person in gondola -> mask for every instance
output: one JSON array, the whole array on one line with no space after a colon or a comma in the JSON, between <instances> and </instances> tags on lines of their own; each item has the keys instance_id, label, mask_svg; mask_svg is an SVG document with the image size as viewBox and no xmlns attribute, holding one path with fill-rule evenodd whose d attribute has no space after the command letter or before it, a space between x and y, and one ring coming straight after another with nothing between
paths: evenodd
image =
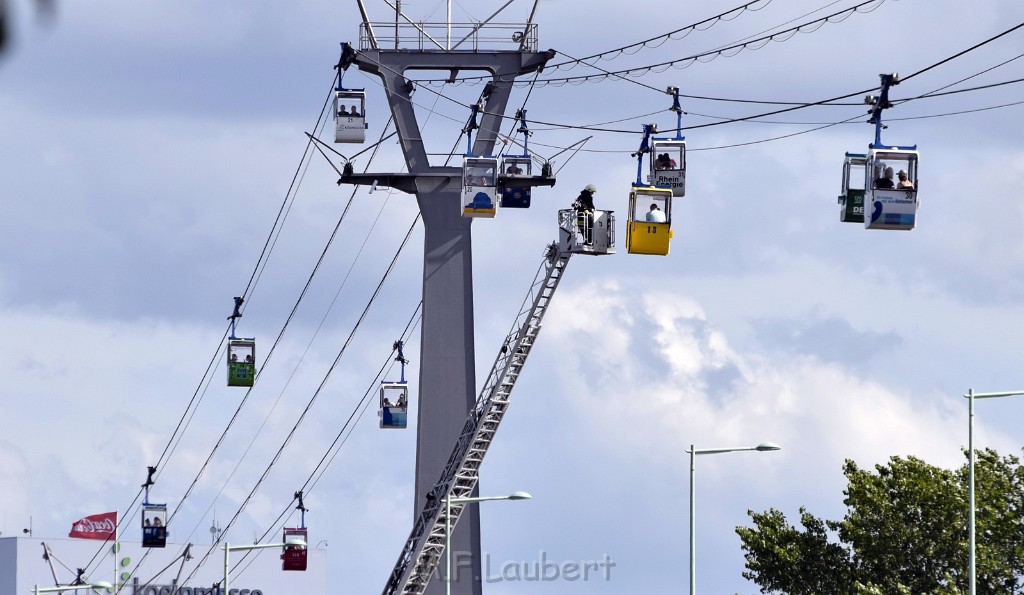
<instances>
[{"instance_id":1,"label":"person in gondola","mask_svg":"<svg viewBox=\"0 0 1024 595\"><path fill-rule=\"evenodd\" d=\"M881 189L891 189L895 187L893 179L894 172L892 167L886 167L882 177L876 180L875 187Z\"/></svg>"},{"instance_id":2,"label":"person in gondola","mask_svg":"<svg viewBox=\"0 0 1024 595\"><path fill-rule=\"evenodd\" d=\"M659 155L656 161L655 169L662 170L676 169L676 163L674 159L672 159L668 153L664 153Z\"/></svg>"},{"instance_id":3,"label":"person in gondola","mask_svg":"<svg viewBox=\"0 0 1024 595\"><path fill-rule=\"evenodd\" d=\"M649 212L646 215L646 221L649 222L663 223L666 222L666 217L664 212L660 210L656 203L651 203Z\"/></svg>"},{"instance_id":4,"label":"person in gondola","mask_svg":"<svg viewBox=\"0 0 1024 595\"><path fill-rule=\"evenodd\" d=\"M523 171L517 164L511 163L506 170L506 175L522 175Z\"/></svg>"},{"instance_id":5,"label":"person in gondola","mask_svg":"<svg viewBox=\"0 0 1024 595\"><path fill-rule=\"evenodd\" d=\"M402 408L406 408L407 406L407 401L405 396L400 396L397 402L397 407Z\"/></svg>"},{"instance_id":6,"label":"person in gondola","mask_svg":"<svg viewBox=\"0 0 1024 595\"><path fill-rule=\"evenodd\" d=\"M593 225L595 208L593 200L593 196L596 192L596 187L592 184L588 184L581 192L574 202L572 208L577 212L577 224L583 234L585 244L592 244L592 229Z\"/></svg>"},{"instance_id":7,"label":"person in gondola","mask_svg":"<svg viewBox=\"0 0 1024 595\"><path fill-rule=\"evenodd\" d=\"M913 183L908 180L908 174L904 170L900 170L897 175L899 180L896 185L896 188L900 189L909 190L913 190Z\"/></svg>"}]
</instances>

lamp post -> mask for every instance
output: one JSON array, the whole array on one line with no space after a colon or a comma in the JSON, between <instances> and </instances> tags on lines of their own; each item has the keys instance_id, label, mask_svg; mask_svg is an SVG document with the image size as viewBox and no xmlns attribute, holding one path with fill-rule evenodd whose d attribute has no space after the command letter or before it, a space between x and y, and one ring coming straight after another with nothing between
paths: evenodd
<instances>
[{"instance_id":1,"label":"lamp post","mask_svg":"<svg viewBox=\"0 0 1024 595\"><path fill-rule=\"evenodd\" d=\"M282 548L288 546L296 546L302 548L307 548L307 543L301 539L290 539L283 543L263 544L241 545L232 546L226 543L223 545L224 553L224 569L223 584L221 594L226 595L230 594L229 585L229 553L232 551L242 551L273 548Z\"/></svg>"},{"instance_id":2,"label":"lamp post","mask_svg":"<svg viewBox=\"0 0 1024 595\"><path fill-rule=\"evenodd\" d=\"M105 589L109 592L113 592L113 584L103 581L99 581L89 584L72 585L52 587L40 587L39 585L35 585L33 591L35 595L42 593L60 592L65 591L73 591L87 589Z\"/></svg>"},{"instance_id":3,"label":"lamp post","mask_svg":"<svg viewBox=\"0 0 1024 595\"><path fill-rule=\"evenodd\" d=\"M452 505L463 505L487 501L510 500L525 500L533 498L529 493L521 491L517 491L507 496L452 498L450 491L445 500L446 511L445 518L445 546L446 560L445 591L446 595L451 595L451 524L450 522Z\"/></svg>"},{"instance_id":4,"label":"lamp post","mask_svg":"<svg viewBox=\"0 0 1024 595\"><path fill-rule=\"evenodd\" d=\"M963 396L969 400L969 438L968 442L969 456L969 567L969 595L976 595L976 537L975 514L975 452L973 443L974 413L974 401L978 399L995 398L1024 395L1024 391L995 392L991 393L975 393L972 388Z\"/></svg>"},{"instance_id":5,"label":"lamp post","mask_svg":"<svg viewBox=\"0 0 1024 595\"><path fill-rule=\"evenodd\" d=\"M690 567L690 586L689 591L690 595L695 595L696 591L695 573L696 569L695 558L695 495L694 484L695 456L699 455L716 454L743 451L756 451L763 452L780 450L781 446L770 442L766 442L750 447L741 447L697 449L691 444L691 449L687 451L690 455L690 474L689 478L690 502L689 527L690 547L689 557Z\"/></svg>"}]
</instances>

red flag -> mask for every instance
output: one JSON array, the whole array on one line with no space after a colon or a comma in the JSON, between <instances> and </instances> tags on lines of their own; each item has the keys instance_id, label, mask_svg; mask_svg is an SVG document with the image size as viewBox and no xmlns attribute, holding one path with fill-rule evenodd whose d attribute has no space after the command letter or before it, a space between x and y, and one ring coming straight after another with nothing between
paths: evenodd
<instances>
[{"instance_id":1,"label":"red flag","mask_svg":"<svg viewBox=\"0 0 1024 595\"><path fill-rule=\"evenodd\" d=\"M118 513L116 511L97 514L88 516L73 523L69 537L74 538L108 540L116 540L117 517Z\"/></svg>"}]
</instances>

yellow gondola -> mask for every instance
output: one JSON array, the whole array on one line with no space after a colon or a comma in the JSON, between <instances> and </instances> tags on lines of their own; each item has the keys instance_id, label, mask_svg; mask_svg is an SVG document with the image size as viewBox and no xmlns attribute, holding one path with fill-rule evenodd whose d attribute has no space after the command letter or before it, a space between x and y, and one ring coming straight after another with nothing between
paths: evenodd
<instances>
[{"instance_id":1,"label":"yellow gondola","mask_svg":"<svg viewBox=\"0 0 1024 595\"><path fill-rule=\"evenodd\" d=\"M630 192L626 240L627 253L634 254L668 255L670 247L670 241L673 236L671 227L672 189L652 186L634 186Z\"/></svg>"}]
</instances>

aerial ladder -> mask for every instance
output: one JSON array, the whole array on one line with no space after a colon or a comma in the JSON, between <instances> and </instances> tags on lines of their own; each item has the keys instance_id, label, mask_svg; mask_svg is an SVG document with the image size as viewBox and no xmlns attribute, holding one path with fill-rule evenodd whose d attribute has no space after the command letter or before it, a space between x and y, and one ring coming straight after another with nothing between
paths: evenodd
<instances>
[{"instance_id":1,"label":"aerial ladder","mask_svg":"<svg viewBox=\"0 0 1024 595\"><path fill-rule=\"evenodd\" d=\"M510 394L533 347L541 328L541 322L562 277L568 262L575 250L572 244L551 243L545 250L544 258L509 334L505 339L487 380L467 420L438 482L429 493L384 590L384 595L423 595L443 555L446 541L446 499L471 497L478 483L480 466L508 407ZM454 529L465 504L450 505L450 529Z\"/></svg>"}]
</instances>

